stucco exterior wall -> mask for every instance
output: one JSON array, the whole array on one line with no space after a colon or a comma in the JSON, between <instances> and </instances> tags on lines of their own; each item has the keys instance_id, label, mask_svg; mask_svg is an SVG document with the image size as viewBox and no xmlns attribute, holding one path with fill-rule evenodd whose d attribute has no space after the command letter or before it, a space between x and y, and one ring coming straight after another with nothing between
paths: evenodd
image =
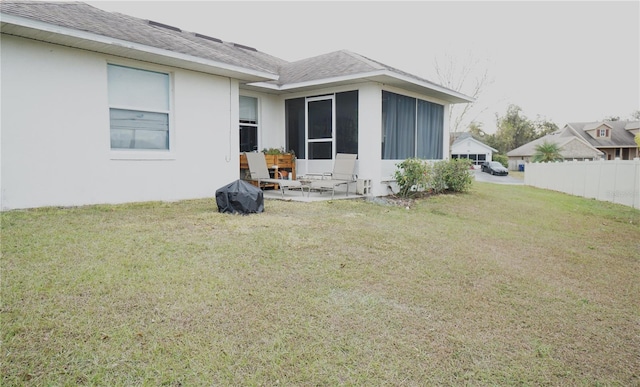
<instances>
[{"instance_id":1,"label":"stucco exterior wall","mask_svg":"<svg viewBox=\"0 0 640 387\"><path fill-rule=\"evenodd\" d=\"M2 210L46 206L67 206L83 204L110 203L214 197L216 189L238 178L238 82L226 78L107 56L101 54L2 35L1 43L2 127L1 150L1 205ZM111 63L169 73L171 78L171 151L111 151L110 144L107 73L107 63Z\"/></svg>"}]
</instances>

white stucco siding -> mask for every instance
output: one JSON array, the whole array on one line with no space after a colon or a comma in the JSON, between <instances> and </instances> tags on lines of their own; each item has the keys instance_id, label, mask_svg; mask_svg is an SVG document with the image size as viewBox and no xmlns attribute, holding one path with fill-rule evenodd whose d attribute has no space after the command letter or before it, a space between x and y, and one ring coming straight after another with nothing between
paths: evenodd
<instances>
[{"instance_id":1,"label":"white stucco siding","mask_svg":"<svg viewBox=\"0 0 640 387\"><path fill-rule=\"evenodd\" d=\"M379 84L372 83L362 84L359 90L359 113L358 118L359 122L358 141L359 156L358 165L358 178L372 180L371 194L375 196L386 195L386 186L382 187L380 183L383 159L381 161L382 112L382 90Z\"/></svg>"},{"instance_id":2,"label":"white stucco siding","mask_svg":"<svg viewBox=\"0 0 640 387\"><path fill-rule=\"evenodd\" d=\"M64 206L158 200L173 200L214 196L217 188L238 178L237 132L238 90L237 83L227 78L110 57L100 54L3 35L1 45L2 84L1 190L3 210L47 206ZM112 151L110 145L107 62L169 73L171 80L171 151Z\"/></svg>"},{"instance_id":3,"label":"white stucco siding","mask_svg":"<svg viewBox=\"0 0 640 387\"><path fill-rule=\"evenodd\" d=\"M450 151L450 119L449 121L451 105L440 100L440 104L444 105L443 120L443 159L449 159Z\"/></svg>"}]
</instances>

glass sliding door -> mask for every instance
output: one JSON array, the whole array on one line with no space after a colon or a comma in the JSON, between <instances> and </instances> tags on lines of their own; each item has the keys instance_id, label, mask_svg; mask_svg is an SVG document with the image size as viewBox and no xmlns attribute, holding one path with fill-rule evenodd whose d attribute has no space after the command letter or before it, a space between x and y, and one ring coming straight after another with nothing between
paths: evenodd
<instances>
[{"instance_id":1,"label":"glass sliding door","mask_svg":"<svg viewBox=\"0 0 640 387\"><path fill-rule=\"evenodd\" d=\"M307 108L306 132L307 144L307 159L311 160L332 159L335 139L334 136L335 117L334 106L334 96L326 96L322 97L309 98L306 100Z\"/></svg>"}]
</instances>

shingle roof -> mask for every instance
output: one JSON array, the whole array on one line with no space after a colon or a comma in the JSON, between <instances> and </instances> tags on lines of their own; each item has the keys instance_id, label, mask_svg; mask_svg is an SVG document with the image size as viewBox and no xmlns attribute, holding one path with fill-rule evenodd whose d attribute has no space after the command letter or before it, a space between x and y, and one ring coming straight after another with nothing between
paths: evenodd
<instances>
[{"instance_id":1,"label":"shingle roof","mask_svg":"<svg viewBox=\"0 0 640 387\"><path fill-rule=\"evenodd\" d=\"M590 123L584 123L583 126L582 130L586 131L591 130L598 128L603 125L608 127L611 128L613 127L608 123L606 122L592 122Z\"/></svg>"},{"instance_id":2,"label":"shingle roof","mask_svg":"<svg viewBox=\"0 0 640 387\"><path fill-rule=\"evenodd\" d=\"M603 121L601 122L580 122L566 124L570 127L583 139L596 148L617 147L638 147L634 140L634 134L625 129L626 126L633 125L635 121ZM606 125L610 127L611 135L608 137L601 137L595 138L585 131L597 128L602 125Z\"/></svg>"},{"instance_id":3,"label":"shingle roof","mask_svg":"<svg viewBox=\"0 0 640 387\"><path fill-rule=\"evenodd\" d=\"M625 130L640 129L640 121L629 121L625 126Z\"/></svg>"},{"instance_id":4,"label":"shingle roof","mask_svg":"<svg viewBox=\"0 0 640 387\"><path fill-rule=\"evenodd\" d=\"M561 147L571 138L561 136L561 132L558 131L553 133L549 134L525 144L506 153L508 157L516 156L531 156L536 152L535 147L546 142L556 144Z\"/></svg>"},{"instance_id":5,"label":"shingle roof","mask_svg":"<svg viewBox=\"0 0 640 387\"><path fill-rule=\"evenodd\" d=\"M566 131L562 129L555 132L544 136L521 146L507 153L507 157L532 157L536 152L536 147L544 143L550 143L557 144L563 157L568 159L575 158L591 158L598 157L601 153L601 152L593 148L577 137L572 135L566 135ZM583 142L581 146L566 146L575 141Z\"/></svg>"},{"instance_id":6,"label":"shingle roof","mask_svg":"<svg viewBox=\"0 0 640 387\"><path fill-rule=\"evenodd\" d=\"M320 83L337 78L362 75L364 77L376 71L385 71L400 79L398 84L409 89L415 88L419 91L455 102L469 102L471 98L427 80L394 68L352 52L344 50L321 55L291 63L243 45L226 42L170 26L117 13L104 11L84 3L76 2L6 1L1 1L0 10L3 14L16 16L88 33L186 55L240 68L274 75L265 77L278 80L252 85L259 88L264 85L277 87L314 81Z\"/></svg>"},{"instance_id":7,"label":"shingle roof","mask_svg":"<svg viewBox=\"0 0 640 387\"><path fill-rule=\"evenodd\" d=\"M9 2L1 1L0 6L0 12L43 22L55 25L166 50L224 63L244 68L277 74L279 67L288 62L258 51L249 50L232 43L217 42L177 28L166 28L160 23L156 23L122 14L104 11L84 3L74 2L37 2L33 1L17 2Z\"/></svg>"},{"instance_id":8,"label":"shingle roof","mask_svg":"<svg viewBox=\"0 0 640 387\"><path fill-rule=\"evenodd\" d=\"M486 147L490 149L494 152L498 152L498 150L491 147L478 138L474 135L468 132L460 132L458 133L451 133L450 136L454 140L452 144L451 143L452 148L453 146L463 142L469 139L476 142L481 145Z\"/></svg>"},{"instance_id":9,"label":"shingle roof","mask_svg":"<svg viewBox=\"0 0 640 387\"><path fill-rule=\"evenodd\" d=\"M341 50L301 60L284 65L281 69L280 78L276 83L280 85L305 82L322 79L367 73L384 70L408 77L423 82L438 86L440 86L430 81L405 72L379 62L348 50Z\"/></svg>"}]
</instances>

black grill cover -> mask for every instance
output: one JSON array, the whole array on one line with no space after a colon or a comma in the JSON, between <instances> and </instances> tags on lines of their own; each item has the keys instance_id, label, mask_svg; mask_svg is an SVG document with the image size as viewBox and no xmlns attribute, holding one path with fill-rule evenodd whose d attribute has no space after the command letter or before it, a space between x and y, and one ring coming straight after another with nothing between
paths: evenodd
<instances>
[{"instance_id":1,"label":"black grill cover","mask_svg":"<svg viewBox=\"0 0 640 387\"><path fill-rule=\"evenodd\" d=\"M240 214L260 213L264 211L264 202L262 190L243 180L236 180L236 181L218 189L216 192L216 202L218 207L218 211L223 213Z\"/></svg>"}]
</instances>

